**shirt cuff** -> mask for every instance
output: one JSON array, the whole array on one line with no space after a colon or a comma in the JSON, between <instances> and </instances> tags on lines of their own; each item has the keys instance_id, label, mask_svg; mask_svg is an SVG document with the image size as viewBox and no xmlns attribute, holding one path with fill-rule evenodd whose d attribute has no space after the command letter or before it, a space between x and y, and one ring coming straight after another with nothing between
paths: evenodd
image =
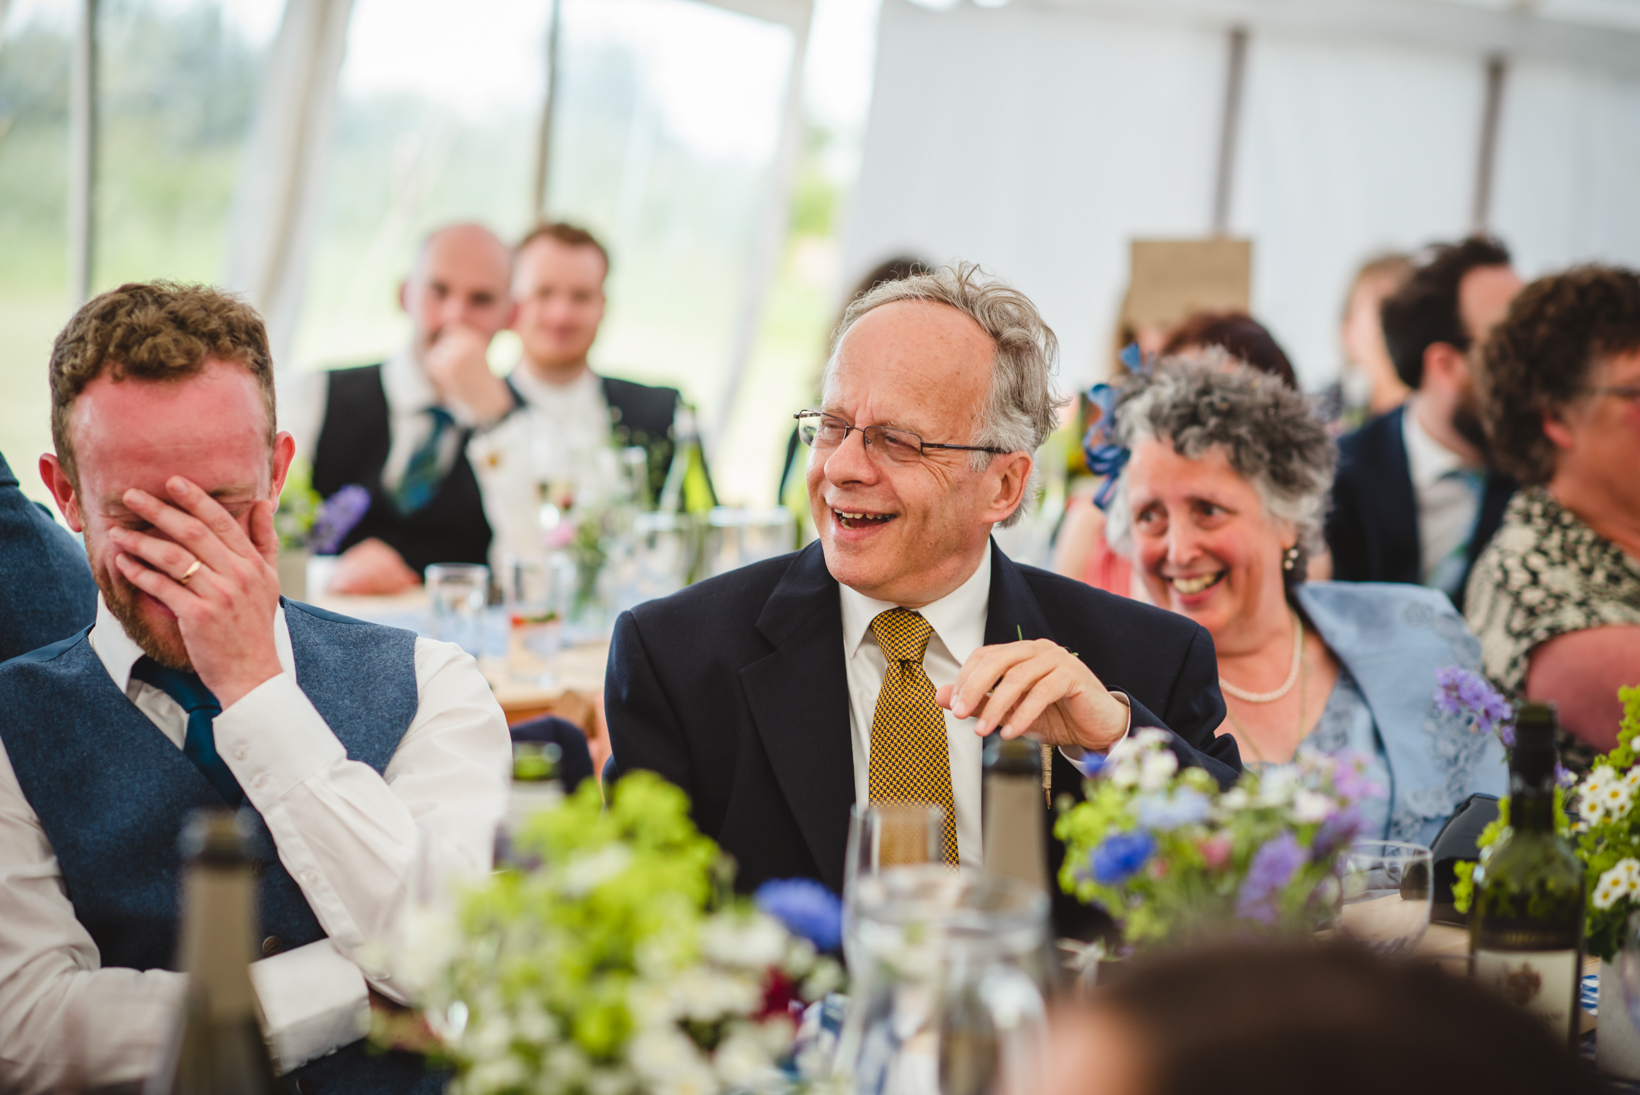
<instances>
[{"instance_id":1,"label":"shirt cuff","mask_svg":"<svg viewBox=\"0 0 1640 1095\"><path fill-rule=\"evenodd\" d=\"M1092 778L1103 766L1105 752L1093 752L1074 745L1060 747L1061 754L1069 761L1087 778ZM1132 731L1132 705L1127 693L1113 689L1109 693L1128 709L1127 723L1122 735L1111 746L1125 739Z\"/></svg>"},{"instance_id":2,"label":"shirt cuff","mask_svg":"<svg viewBox=\"0 0 1640 1095\"><path fill-rule=\"evenodd\" d=\"M296 681L293 673L287 671L269 679L218 715L212 723L217 749L250 801L262 812L318 771L346 759L346 751Z\"/></svg>"},{"instance_id":3,"label":"shirt cuff","mask_svg":"<svg viewBox=\"0 0 1640 1095\"><path fill-rule=\"evenodd\" d=\"M369 993L361 971L326 939L250 964L249 971L261 1010L263 1030L277 1071L282 1075L364 1037L370 1029Z\"/></svg>"}]
</instances>

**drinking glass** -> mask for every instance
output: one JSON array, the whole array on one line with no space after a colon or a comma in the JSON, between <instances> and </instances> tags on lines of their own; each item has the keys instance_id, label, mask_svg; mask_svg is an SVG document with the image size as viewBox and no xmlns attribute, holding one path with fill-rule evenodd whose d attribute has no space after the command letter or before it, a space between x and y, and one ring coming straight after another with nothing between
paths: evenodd
<instances>
[{"instance_id":1,"label":"drinking glass","mask_svg":"<svg viewBox=\"0 0 1640 1095\"><path fill-rule=\"evenodd\" d=\"M635 515L633 526L635 568L634 587L630 595L634 604L668 595L684 588L690 569L692 544L689 520L685 515L666 512L647 512Z\"/></svg>"},{"instance_id":2,"label":"drinking glass","mask_svg":"<svg viewBox=\"0 0 1640 1095\"><path fill-rule=\"evenodd\" d=\"M509 676L521 683L536 683L543 687L552 686L553 665L562 642L562 634L572 587L565 581L564 568L545 558L527 558L509 554L503 559L501 584L504 610L508 625L507 661Z\"/></svg>"},{"instance_id":3,"label":"drinking glass","mask_svg":"<svg viewBox=\"0 0 1640 1095\"><path fill-rule=\"evenodd\" d=\"M715 507L708 513L707 555L706 566L708 576L715 576L748 564L790 552L796 547L795 519L791 510L784 507L760 508Z\"/></svg>"},{"instance_id":4,"label":"drinking glass","mask_svg":"<svg viewBox=\"0 0 1640 1095\"><path fill-rule=\"evenodd\" d=\"M852 946L855 902L860 881L892 868L942 862L944 808L921 803L879 802L864 806L857 804L851 806L843 892L843 931L845 958L853 969Z\"/></svg>"},{"instance_id":5,"label":"drinking glass","mask_svg":"<svg viewBox=\"0 0 1640 1095\"><path fill-rule=\"evenodd\" d=\"M1030 1095L1040 1089L1047 1041L1043 989L1047 975L1048 895L1020 880L979 871L959 873L933 863L860 877L857 887L858 949L851 961L851 1001L839 1040L835 1068L854 1092L878 1095Z\"/></svg>"},{"instance_id":6,"label":"drinking glass","mask_svg":"<svg viewBox=\"0 0 1640 1095\"><path fill-rule=\"evenodd\" d=\"M1429 923L1431 898L1430 891L1432 858L1429 848L1414 843L1391 841L1359 841L1353 844L1341 865L1342 903L1337 921L1340 932L1388 959L1413 955L1422 939Z\"/></svg>"},{"instance_id":7,"label":"drinking glass","mask_svg":"<svg viewBox=\"0 0 1640 1095\"><path fill-rule=\"evenodd\" d=\"M484 609L488 601L490 571L486 565L460 563L429 564L425 572L425 583L429 598L431 637L436 640L456 643L475 657L482 653Z\"/></svg>"}]
</instances>

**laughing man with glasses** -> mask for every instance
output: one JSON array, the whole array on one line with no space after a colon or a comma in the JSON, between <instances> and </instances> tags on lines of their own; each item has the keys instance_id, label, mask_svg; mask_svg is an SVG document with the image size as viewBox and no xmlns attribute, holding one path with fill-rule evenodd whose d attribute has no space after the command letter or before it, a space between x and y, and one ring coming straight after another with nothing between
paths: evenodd
<instances>
[{"instance_id":1,"label":"laughing man with glasses","mask_svg":"<svg viewBox=\"0 0 1640 1095\"><path fill-rule=\"evenodd\" d=\"M752 887L769 878L812 877L841 890L850 806L879 801L922 801L945 809L945 858L971 867L982 864L981 749L985 735L1026 736L1043 743L1044 776L1054 796L1078 793L1086 763L1139 726L1168 729L1177 758L1229 782L1241 769L1233 739L1214 733L1224 716L1211 639L1192 621L1009 560L990 539L993 527L1014 523L1035 489L1037 448L1054 426L1062 402L1051 385L1057 341L1026 297L966 264L879 285L848 308L824 376L822 408L798 413L799 435L811 448L806 481L819 541L797 553L742 568L624 614L616 625L605 691L616 770L652 769L689 792L696 822L739 861L738 885ZM1061 931L1074 929L1074 902L1056 904ZM1056 872L1063 848L1054 846L1049 867Z\"/></svg>"}]
</instances>

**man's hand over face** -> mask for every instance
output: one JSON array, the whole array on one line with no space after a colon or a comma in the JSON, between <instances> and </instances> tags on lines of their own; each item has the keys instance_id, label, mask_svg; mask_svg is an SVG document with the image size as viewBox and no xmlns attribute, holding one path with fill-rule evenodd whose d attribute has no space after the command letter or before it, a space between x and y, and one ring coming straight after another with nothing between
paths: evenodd
<instances>
[{"instance_id":1,"label":"man's hand over face","mask_svg":"<svg viewBox=\"0 0 1640 1095\"><path fill-rule=\"evenodd\" d=\"M275 503L267 498L250 503L249 535L228 511L191 481L175 475L167 481L168 501L136 489L127 490L122 501L153 528L152 534L114 526L108 535L119 551L114 561L124 578L164 605L177 617L180 632L196 673L225 708L282 671L275 647L273 621L278 602L277 543L272 520Z\"/></svg>"},{"instance_id":2,"label":"man's hand over face","mask_svg":"<svg viewBox=\"0 0 1640 1095\"><path fill-rule=\"evenodd\" d=\"M1129 708L1113 696L1075 655L1046 638L980 647L963 664L955 684L938 688L935 700L960 718L977 717L975 731L982 736L1000 728L1004 740L1026 735L1052 746L1070 746L1092 751L1105 751L1126 733Z\"/></svg>"},{"instance_id":3,"label":"man's hand over face","mask_svg":"<svg viewBox=\"0 0 1640 1095\"><path fill-rule=\"evenodd\" d=\"M396 550L380 539L372 537L356 544L338 557L336 569L325 592L341 595L358 595L362 596L393 595L408 591L420 583L420 578L405 562Z\"/></svg>"},{"instance_id":4,"label":"man's hand over face","mask_svg":"<svg viewBox=\"0 0 1640 1095\"><path fill-rule=\"evenodd\" d=\"M441 329L425 354L425 368L442 400L458 402L468 409L481 425L488 425L500 420L514 407L514 400L504 381L491 371L487 359L488 337L472 327L452 322Z\"/></svg>"}]
</instances>

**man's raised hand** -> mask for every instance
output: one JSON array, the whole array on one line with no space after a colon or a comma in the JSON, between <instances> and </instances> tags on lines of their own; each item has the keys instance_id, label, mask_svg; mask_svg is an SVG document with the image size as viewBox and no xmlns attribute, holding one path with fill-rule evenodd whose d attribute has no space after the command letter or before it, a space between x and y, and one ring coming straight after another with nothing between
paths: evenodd
<instances>
[{"instance_id":1,"label":"man's raised hand","mask_svg":"<svg viewBox=\"0 0 1640 1095\"><path fill-rule=\"evenodd\" d=\"M181 635L196 672L225 708L281 672L274 640L273 619L278 604L277 541L273 526L274 500L262 499L248 503L248 532L220 503L187 479L175 475L166 481L169 502L137 489L128 490L121 501L162 535L115 527L109 535L119 552L113 561L127 581L165 605L177 618Z\"/></svg>"},{"instance_id":2,"label":"man's raised hand","mask_svg":"<svg viewBox=\"0 0 1640 1095\"><path fill-rule=\"evenodd\" d=\"M1046 744L1103 752L1126 734L1129 708L1110 693L1078 657L1046 638L981 647L972 653L961 668L955 684L938 688L935 700L959 718L975 717L975 732L983 736L999 729L1005 740L1027 735Z\"/></svg>"}]
</instances>

